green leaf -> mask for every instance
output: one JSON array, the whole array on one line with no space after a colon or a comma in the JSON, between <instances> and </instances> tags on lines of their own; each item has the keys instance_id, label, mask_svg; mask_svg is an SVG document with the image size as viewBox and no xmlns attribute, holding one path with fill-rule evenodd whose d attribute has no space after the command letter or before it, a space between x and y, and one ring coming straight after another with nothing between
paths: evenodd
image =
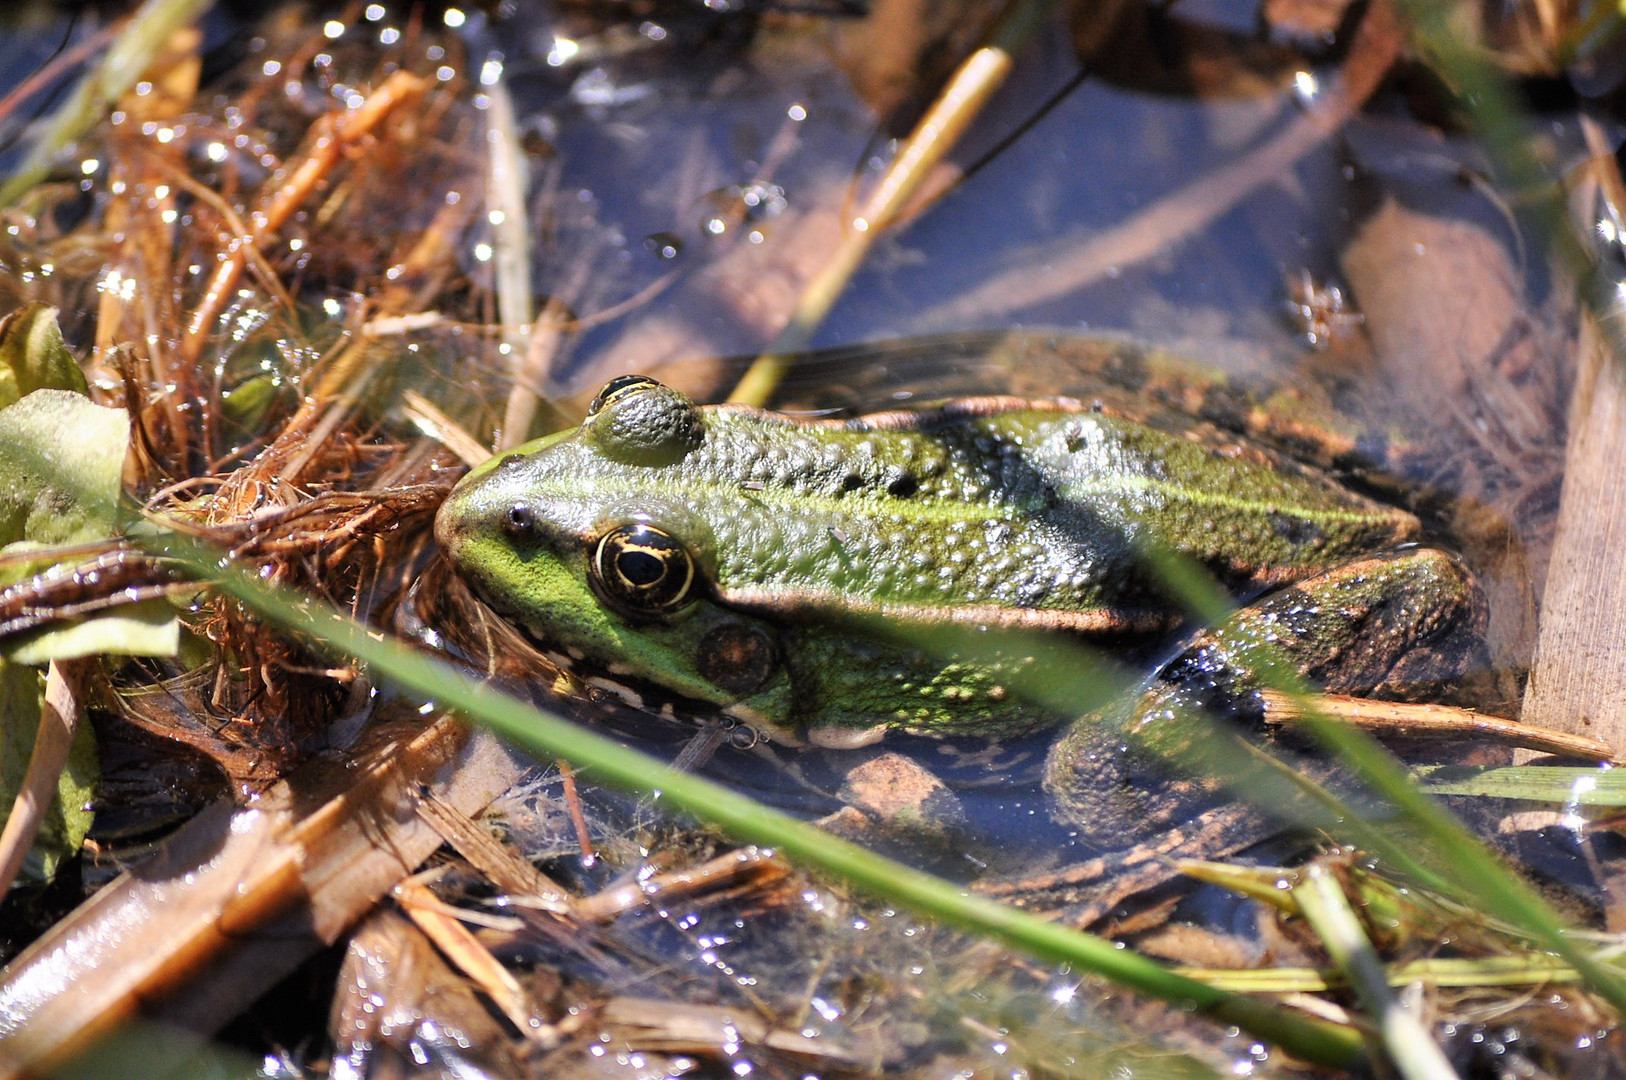
<instances>
[{"instance_id":1,"label":"green leaf","mask_svg":"<svg viewBox=\"0 0 1626 1080\"><path fill-rule=\"evenodd\" d=\"M1626 770L1581 767L1528 765L1492 767L1430 767L1416 770L1425 781L1425 789L1431 793L1605 807L1626 806Z\"/></svg>"},{"instance_id":2,"label":"green leaf","mask_svg":"<svg viewBox=\"0 0 1626 1080\"><path fill-rule=\"evenodd\" d=\"M0 324L0 393L27 387L32 391L0 411L0 545L13 554L39 548L39 560L18 560L8 571L13 581L54 563L49 547L109 538L116 531L123 466L131 427L125 411L95 405L84 394L84 380L62 342L51 310L31 305ZM106 652L172 654L178 648L179 628L173 610L163 603L128 608L39 633L16 649L17 657L34 663ZM97 775L95 743L88 725L80 724L22 871L27 877L50 879L62 861L78 852L91 825L90 800ZM0 813L9 815L26 776L43 707L45 676L38 668L0 659ZM76 376L78 390L31 387L38 380L73 383Z\"/></svg>"},{"instance_id":3,"label":"green leaf","mask_svg":"<svg viewBox=\"0 0 1626 1080\"><path fill-rule=\"evenodd\" d=\"M130 424L125 411L96 405L80 394L57 389L39 389L0 411L0 545L25 540L43 544L70 544L105 538L114 533Z\"/></svg>"},{"instance_id":4,"label":"green leaf","mask_svg":"<svg viewBox=\"0 0 1626 1080\"><path fill-rule=\"evenodd\" d=\"M53 389L71 391L81 395L89 394L83 372L62 338L58 323L56 309L39 302L31 302L0 320L0 408L9 406L38 389Z\"/></svg>"},{"instance_id":5,"label":"green leaf","mask_svg":"<svg viewBox=\"0 0 1626 1080\"><path fill-rule=\"evenodd\" d=\"M180 647L180 626L175 610L166 600L158 599L125 606L84 620L51 627L23 638L20 643L4 649L4 655L18 664L42 665L52 661L108 654L131 656L174 656Z\"/></svg>"},{"instance_id":6,"label":"green leaf","mask_svg":"<svg viewBox=\"0 0 1626 1080\"><path fill-rule=\"evenodd\" d=\"M94 820L90 804L98 773L95 744L88 725L82 723L77 727L66 766L58 777L57 790L21 871L23 877L49 881L62 861L78 852ZM44 704L45 674L37 669L0 660L0 812L9 816L26 774Z\"/></svg>"}]
</instances>

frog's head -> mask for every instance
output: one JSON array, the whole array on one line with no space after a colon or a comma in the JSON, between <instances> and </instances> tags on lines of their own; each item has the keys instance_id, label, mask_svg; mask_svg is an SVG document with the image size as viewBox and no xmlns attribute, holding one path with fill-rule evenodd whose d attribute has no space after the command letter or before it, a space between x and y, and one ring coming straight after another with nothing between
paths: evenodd
<instances>
[{"instance_id":1,"label":"frog's head","mask_svg":"<svg viewBox=\"0 0 1626 1080\"><path fill-rule=\"evenodd\" d=\"M684 395L645 377L626 376L613 381L596 397L581 428L531 442L474 469L458 484L436 516L436 540L459 572L489 603L571 657L591 660L611 675L630 676L712 703L786 738L792 698L774 626L716 603L712 589L716 541L685 480L684 460L705 441L706 414Z\"/></svg>"}]
</instances>

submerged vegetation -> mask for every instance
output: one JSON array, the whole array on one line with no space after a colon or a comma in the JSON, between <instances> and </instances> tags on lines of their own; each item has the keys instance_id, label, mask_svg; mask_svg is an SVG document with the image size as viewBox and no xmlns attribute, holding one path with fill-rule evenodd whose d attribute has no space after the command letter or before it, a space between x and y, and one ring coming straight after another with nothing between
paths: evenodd
<instances>
[{"instance_id":1,"label":"submerged vegetation","mask_svg":"<svg viewBox=\"0 0 1626 1080\"><path fill-rule=\"evenodd\" d=\"M132 11L16 15L21 71L0 115L12 138L0 197L0 724L1 868L0 1071L300 1075L600 1073L724 1076L1230 1074L1390 1067L1407 1077L1621 1074L1621 881L1617 649L1603 645L1622 585L1607 513L1620 489L1612 310L1589 306L1619 262L1621 181L1596 114L1618 112L1616 9L1275 1L1192 11L1147 5L580 3L286 5L256 15L151 0ZM1237 455L1274 453L1415 512L1423 536L1460 552L1487 593L1485 663L1416 705L1315 694L1270 639L1249 645L1263 724L1296 732L1256 745L1206 716L1164 740L1206 789L1238 797L1244 833L1223 832L1229 802L1151 843L1107 851L1052 818L1040 784L1049 732L999 740L895 735L869 748L773 747L736 714L661 692L510 625L474 596L434 547L434 515L467 467L578 422L608 376L645 371L689 395L840 417L972 394L1060 398ZM1018 643L1034 673L999 686L1062 718L1112 711L1142 676L1069 635ZM1161 597L1211 627L1233 606L1201 569L1166 551L1140 551ZM949 625L912 630L901 648L965 658L988 646ZM1562 224L1560 191L1581 211L1590 252ZM1410 771L1361 729L1400 739Z\"/></svg>"}]
</instances>

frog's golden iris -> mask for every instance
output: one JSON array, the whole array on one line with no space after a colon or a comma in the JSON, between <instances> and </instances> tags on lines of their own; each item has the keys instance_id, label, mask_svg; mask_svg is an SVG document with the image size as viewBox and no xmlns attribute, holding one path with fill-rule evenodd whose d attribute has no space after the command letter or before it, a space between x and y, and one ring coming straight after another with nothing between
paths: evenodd
<instances>
[{"instance_id":1,"label":"frog's golden iris","mask_svg":"<svg viewBox=\"0 0 1626 1080\"><path fill-rule=\"evenodd\" d=\"M696 577L694 561L683 544L667 532L647 523L636 522L613 527L597 541L590 566L592 582L596 590L611 606L635 618L650 618L672 613L691 601Z\"/></svg>"}]
</instances>

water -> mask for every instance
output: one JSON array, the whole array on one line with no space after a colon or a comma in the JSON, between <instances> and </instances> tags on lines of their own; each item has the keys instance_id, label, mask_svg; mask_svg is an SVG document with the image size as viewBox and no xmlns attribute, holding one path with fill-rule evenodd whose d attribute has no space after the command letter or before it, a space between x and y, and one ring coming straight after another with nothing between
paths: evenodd
<instances>
[{"instance_id":1,"label":"water","mask_svg":"<svg viewBox=\"0 0 1626 1080\"><path fill-rule=\"evenodd\" d=\"M260 250L280 289L251 266L195 365L136 371L160 388L192 439L171 444L155 419L153 490L178 478L224 479L272 440L350 342L365 341L377 372L352 437L367 450L318 459L300 483L354 491L397 474L428 483L450 466L409 468L390 453L417 438L396 409L402 389L417 390L484 441L500 423L518 359L534 344L514 327L554 304L562 322L551 364L523 377L570 401L624 370L648 371L701 396L720 396L748 357L767 345L833 248L918 111L921 87L886 82L884 56L855 21L660 6L631 21L587 5L538 3L509 18L504 7L407 11L376 4L313 26L219 11L206 26L205 87L176 123L97 130L63 171L64 197L11 225L0 251L0 296L50 299L112 400L122 388L117 341L173 362L227 229L209 205L141 165L158 155L253 214L278 168L298 159L313 117L363 101L393 64L424 75L425 95L346 158ZM1219 64L1200 93L1164 78L1170 54L1124 48L1053 103L1081 69L1067 24L1043 32L948 163L964 179L877 244L812 340L824 352L791 376L780 400L796 409L845 415L965 393L1109 394L1072 362L1083 333L1167 345L1251 387L1282 379L1420 444L1407 479L1478 497L1492 524L1476 537L1498 619L1498 661L1518 680L1562 440L1552 423L1503 439L1508 412L1486 403L1507 390L1538 420L1558 414L1567 388L1556 358L1567 314L1469 142L1389 91L1338 137L1308 145L1283 168L1246 172L1323 93L1336 63L1317 48L1288 65L1278 49L1242 73L1254 8L1221 0L1176 12L1180 33L1207 34ZM532 937L506 941L540 986L554 963L599 995L651 993L797 1019L845 1055L815 1076L872 1063L925 1071L942 1062L1010 1072L1095 1067L1125 1074L1126 1010L1071 973L1024 968L801 877L792 892L631 916L605 933L648 966L559 957ZM1046 735L1018 741L891 739L883 746L927 766L957 798L963 817L943 835L871 834L867 839L959 882L1023 873L1087 856L1050 817L1038 782ZM509 799L501 819L583 890L600 890L653 857L675 859L709 844L638 803L589 792L588 817L610 849L589 870L568 865L575 836L547 778L543 798ZM724 743L706 772L809 819L837 812L854 755ZM513 101L524 250L510 253L486 163L498 84ZM125 167L145 209L176 212L147 249L84 232L123 200L112 170ZM599 703L582 714L670 759L691 729ZM364 608L418 572L426 553L398 548L334 577L339 592L372 581ZM65 29L60 21L9 37L0 73L27 74ZM1210 1057L1242 1075L1273 1066L1250 1037L1232 1032ZM704 1067L741 1076L796 1060L736 1047ZM1247 917L1206 893L1186 913L1227 932ZM1543 149L1561 159L1575 142L1572 118L1552 116ZM131 306L114 343L97 338L109 292ZM522 295L496 299L505 254L518 264ZM964 51L971 19L940 31L937 53ZM656 1072L698 1067L626 1053L625 1068ZM155 251L173 251L169 276L141 274ZM1429 358L1485 361L1467 379ZM253 390L211 427L225 393ZM1466 527L1444 515L1429 525L1446 536ZM925 47L903 70L935 62Z\"/></svg>"}]
</instances>

